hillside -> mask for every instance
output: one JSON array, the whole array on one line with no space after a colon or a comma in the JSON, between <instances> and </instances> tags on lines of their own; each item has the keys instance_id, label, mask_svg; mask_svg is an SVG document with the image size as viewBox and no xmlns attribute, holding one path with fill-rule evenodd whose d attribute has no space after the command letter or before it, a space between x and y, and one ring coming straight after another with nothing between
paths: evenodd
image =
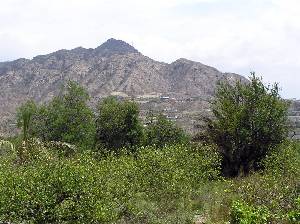
<instances>
[{"instance_id":1,"label":"hillside","mask_svg":"<svg viewBox=\"0 0 300 224\"><path fill-rule=\"evenodd\" d=\"M34 99L37 103L46 102L59 93L63 84L70 79L76 81L86 88L91 96L91 105L95 105L98 100L108 95L116 95L120 97L134 99L140 103L143 116L148 109L166 113L170 119L176 120L188 130L192 131L198 112L207 110L209 106L208 101L212 98L217 82L225 79L233 82L246 79L240 75L229 73L223 73L212 67L196 62L185 59L179 59L169 64L156 61L142 54L132 46L121 40L110 39L95 49L87 49L80 47L70 50L61 50L45 55L36 56L31 60L22 58L14 61L0 63L0 134L5 135L12 133L16 130L14 122L16 109L20 104L28 99Z\"/></svg>"},{"instance_id":2,"label":"hillside","mask_svg":"<svg viewBox=\"0 0 300 224\"><path fill-rule=\"evenodd\" d=\"M292 130L290 134L290 136L294 139L299 139L300 141L300 100L295 100L291 102L291 105L289 111L289 118L291 122Z\"/></svg>"}]
</instances>

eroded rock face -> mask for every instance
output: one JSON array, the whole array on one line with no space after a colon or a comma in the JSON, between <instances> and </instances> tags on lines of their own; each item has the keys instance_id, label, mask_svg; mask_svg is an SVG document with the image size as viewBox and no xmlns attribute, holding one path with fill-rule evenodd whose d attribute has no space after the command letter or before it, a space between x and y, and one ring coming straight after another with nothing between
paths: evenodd
<instances>
[{"instance_id":1,"label":"eroded rock face","mask_svg":"<svg viewBox=\"0 0 300 224\"><path fill-rule=\"evenodd\" d=\"M230 73L223 73L212 67L184 59L180 59L170 64L155 61L143 55L130 45L120 40L111 39L94 49L86 49L81 47L70 50L62 50L46 55L37 56L31 60L25 59L20 59L10 62L0 62L0 134L9 134L15 131L14 119L16 108L27 99L33 99L38 103L46 102L59 93L63 84L70 80L76 81L87 89L92 98L91 105L95 105L99 99L112 94L134 98L141 104L142 112L151 109L159 111L169 111L171 116L175 119L181 120L188 127L192 125L191 121L187 125L185 119L196 111L208 109L207 101L214 95L216 83L221 80L228 80L232 82L239 80L245 81L246 79L239 75ZM159 98L166 95L167 99Z\"/></svg>"}]
</instances>

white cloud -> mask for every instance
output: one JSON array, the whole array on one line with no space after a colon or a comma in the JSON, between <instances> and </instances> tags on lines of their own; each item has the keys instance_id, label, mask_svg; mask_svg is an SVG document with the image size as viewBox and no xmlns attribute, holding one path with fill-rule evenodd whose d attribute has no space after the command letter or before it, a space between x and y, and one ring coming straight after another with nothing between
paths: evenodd
<instances>
[{"instance_id":1,"label":"white cloud","mask_svg":"<svg viewBox=\"0 0 300 224\"><path fill-rule=\"evenodd\" d=\"M181 57L192 59L214 66L224 71L231 71L248 75L250 71L255 70L262 75L267 82L280 82L283 88L283 94L287 97L300 97L300 92L296 85L300 80L297 73L300 67L299 45L300 33L300 2L296 0L157 0L148 1L144 0L17 0L1 1L0 14L0 60L15 59L21 57L29 58L39 54L44 54L63 48L71 49L78 46L95 47L111 37L122 39L133 44L139 50L146 55L161 61L171 62Z\"/></svg>"}]
</instances>

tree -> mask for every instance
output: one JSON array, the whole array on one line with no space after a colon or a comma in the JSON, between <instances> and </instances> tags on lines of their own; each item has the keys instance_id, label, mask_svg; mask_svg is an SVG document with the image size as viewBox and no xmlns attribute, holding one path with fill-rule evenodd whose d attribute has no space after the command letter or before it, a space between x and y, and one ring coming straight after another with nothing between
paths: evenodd
<instances>
[{"instance_id":1,"label":"tree","mask_svg":"<svg viewBox=\"0 0 300 224\"><path fill-rule=\"evenodd\" d=\"M256 170L261 168L261 162L272 148L282 142L287 137L287 115L288 103L281 98L278 92L278 84L275 83L273 86L265 86L260 78L257 78L253 72L248 84L237 82L234 86L227 83L222 83L218 86L214 102L212 104L213 118L206 118L206 131L210 139L219 146L220 151L223 158L222 164L224 176L237 176L241 171L245 176L252 170Z\"/></svg>"},{"instance_id":2,"label":"tree","mask_svg":"<svg viewBox=\"0 0 300 224\"><path fill-rule=\"evenodd\" d=\"M186 143L188 140L188 138L184 131L180 128L175 125L175 123L167 119L164 115L161 114L157 116L156 120L152 117L150 117L150 121L146 129L146 144L149 145L155 145L158 147L162 147L166 145L177 144Z\"/></svg>"},{"instance_id":3,"label":"tree","mask_svg":"<svg viewBox=\"0 0 300 224\"><path fill-rule=\"evenodd\" d=\"M18 128L22 128L23 136L23 140L26 141L27 141L31 126L32 120L33 117L37 110L37 107L34 101L30 100L20 106L17 110L17 124Z\"/></svg>"},{"instance_id":4,"label":"tree","mask_svg":"<svg viewBox=\"0 0 300 224\"><path fill-rule=\"evenodd\" d=\"M89 96L85 89L78 85L77 83L70 81L66 85L62 94L53 98L54 99L48 103L50 104L39 107L34 117L32 135L36 136L48 141L61 141L70 143L85 147L91 147L93 144L95 132L94 114L87 104Z\"/></svg>"},{"instance_id":5,"label":"tree","mask_svg":"<svg viewBox=\"0 0 300 224\"><path fill-rule=\"evenodd\" d=\"M119 101L115 98L111 97L108 97L98 104L98 115L96 119L96 143L101 145L110 150L115 150L119 149L123 147L129 147L141 144L143 140L143 129L140 121L138 117L139 115L139 109L137 104L133 102L127 101Z\"/></svg>"}]
</instances>

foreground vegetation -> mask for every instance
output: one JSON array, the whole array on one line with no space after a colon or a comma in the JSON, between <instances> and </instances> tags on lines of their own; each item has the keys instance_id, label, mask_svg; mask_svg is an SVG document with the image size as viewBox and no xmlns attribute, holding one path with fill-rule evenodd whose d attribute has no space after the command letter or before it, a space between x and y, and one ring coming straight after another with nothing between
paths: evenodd
<instances>
[{"instance_id":1,"label":"foreground vegetation","mask_svg":"<svg viewBox=\"0 0 300 224\"><path fill-rule=\"evenodd\" d=\"M195 215L199 215L209 223L224 223L228 221L232 223L297 223L299 217L300 143L286 143L263 162L266 168L264 172L255 173L243 178L225 179L220 176L220 157L215 148L203 145L186 146L184 145L170 146L160 149L152 147L141 147L136 154L123 150L118 155L112 154L100 155L87 151L81 153L75 152L67 146L45 143L32 139L26 144L26 162L20 160L19 154L8 146L1 146L2 154L0 172L0 220L13 223L144 223L192 223Z\"/></svg>"},{"instance_id":2,"label":"foreground vegetation","mask_svg":"<svg viewBox=\"0 0 300 224\"><path fill-rule=\"evenodd\" d=\"M22 134L13 138L0 141L0 222L7 223L231 223L239 224L290 223L300 223L300 143L286 140L286 117L287 103L280 98L277 85L270 87L265 87L260 80L253 75L250 84L220 85L212 106L214 117L205 119L206 127L203 133L199 134L201 141L191 141L186 133L162 115L149 115L148 125L144 128L139 118L139 110L136 103L109 98L99 102L96 114L87 105L88 95L83 88L72 82L68 84L64 93L45 105L38 106L31 100L18 109L18 125L22 130Z\"/></svg>"}]
</instances>

